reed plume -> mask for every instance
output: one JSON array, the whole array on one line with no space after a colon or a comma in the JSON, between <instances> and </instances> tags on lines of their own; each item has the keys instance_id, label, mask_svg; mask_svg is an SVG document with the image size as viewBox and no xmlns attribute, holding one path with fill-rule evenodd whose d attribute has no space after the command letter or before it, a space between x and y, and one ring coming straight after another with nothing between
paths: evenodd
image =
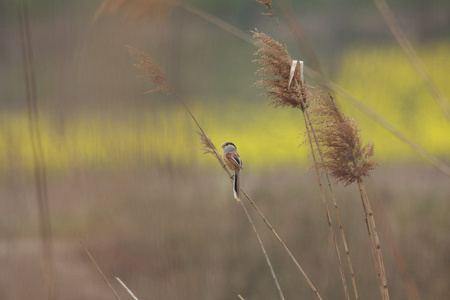
<instances>
[{"instance_id":1,"label":"reed plume","mask_svg":"<svg viewBox=\"0 0 450 300\"><path fill-rule=\"evenodd\" d=\"M146 93L159 92L164 92L170 94L174 92L174 89L168 82L163 71L162 71L158 65L148 54L133 47L128 45L126 45L129 51L130 55L136 58L137 62L134 66L145 71L146 75L141 75L138 77L146 79L153 83L157 85L156 87L146 92Z\"/></svg>"},{"instance_id":2,"label":"reed plume","mask_svg":"<svg viewBox=\"0 0 450 300\"><path fill-rule=\"evenodd\" d=\"M262 66L257 70L256 75L263 77L253 85L267 90L263 94L272 100L271 104L277 107L289 107L302 110L306 130L306 134L310 137L309 140L321 196L325 211L330 233L337 259L346 299L349 299L349 293L339 249L333 227L332 222L319 171L320 166L317 160L314 149L314 143L318 149L320 159L323 163L319 145L315 139L314 129L309 119L309 114L307 109L309 105L309 99L313 99L315 95L312 94L313 88L304 83L302 71L302 61L300 64L300 71L297 70L297 62L292 61L285 47L265 34L254 31L253 35L257 40L256 44L260 49L254 54L260 57L254 61ZM340 229L351 276L356 300L358 298L358 294L354 277L354 273L340 216L329 179L327 173L327 178Z\"/></svg>"},{"instance_id":3,"label":"reed plume","mask_svg":"<svg viewBox=\"0 0 450 300\"><path fill-rule=\"evenodd\" d=\"M254 54L260 57L254 61L261 66L255 73L262 78L253 85L258 88L267 89L263 94L273 101L270 103L276 107L287 107L298 108L303 110L308 106L302 95L302 89L301 85L289 85L289 81L291 65L292 60L287 51L282 45L266 34L257 31L253 31L253 36L256 40L256 44L259 48Z\"/></svg>"},{"instance_id":4,"label":"reed plume","mask_svg":"<svg viewBox=\"0 0 450 300\"><path fill-rule=\"evenodd\" d=\"M332 176L339 182L347 186L352 183L362 180L363 177L368 176L370 171L376 168L379 163L369 160L373 155L374 151L373 143L371 142L363 146L359 133L359 129L356 122L350 117L340 112L332 96L323 93L313 89L309 89L314 95L314 100L311 104L309 111L314 127L317 141L321 147L325 161L320 165L329 171Z\"/></svg>"}]
</instances>

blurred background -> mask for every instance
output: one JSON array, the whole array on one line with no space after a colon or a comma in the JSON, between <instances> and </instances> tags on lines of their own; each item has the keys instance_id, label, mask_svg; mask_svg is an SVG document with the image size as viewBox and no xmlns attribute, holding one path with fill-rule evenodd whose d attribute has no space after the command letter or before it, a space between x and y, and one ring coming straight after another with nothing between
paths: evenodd
<instances>
[{"instance_id":1,"label":"blurred background","mask_svg":"<svg viewBox=\"0 0 450 300\"><path fill-rule=\"evenodd\" d=\"M0 264L0 299L48 299L36 183L36 173L28 115L18 10L23 2L28 9L38 108L40 137L43 154L41 184L46 186L52 246L52 297L64 299L110 299L114 297L79 243L81 238L123 299L128 297L113 279L119 276L140 299L236 299L239 293L247 300L279 297L256 239L241 208L233 200L228 178L211 155L203 155L195 125L174 95L145 93L155 85L143 79L125 45L130 45L151 54L217 147L227 140L235 142L245 164L241 185L260 207L306 271L324 299L344 298L338 268L308 149L303 143L303 121L300 111L273 108L253 85L256 81L255 47L244 38L255 28L282 42L275 20L260 14L267 10L255 1L230 0L159 1L11 1L0 0ZM292 58L300 60L341 87L444 165L450 161L450 124L409 61L372 1L286 1L273 1ZM375 142L375 160L381 163L366 183L378 223L392 299L446 299L450 291L450 185L449 177L377 121L337 94L338 105L360 125L363 142ZM448 71L450 67L450 3L446 0L397 0L388 3L439 91L449 99ZM357 187L335 188L354 265L357 285L362 299L380 299ZM313 298L313 293L265 226L252 211L286 298ZM295 20L295 28L289 27L289 20ZM307 76L308 84L319 85ZM100 9L104 5L118 9Z\"/></svg>"}]
</instances>

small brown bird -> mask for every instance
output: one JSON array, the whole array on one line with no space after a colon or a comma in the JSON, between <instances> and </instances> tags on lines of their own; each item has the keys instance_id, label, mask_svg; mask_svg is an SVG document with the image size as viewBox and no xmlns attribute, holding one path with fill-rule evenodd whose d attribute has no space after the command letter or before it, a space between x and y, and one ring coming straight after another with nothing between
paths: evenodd
<instances>
[{"instance_id":1,"label":"small brown bird","mask_svg":"<svg viewBox=\"0 0 450 300\"><path fill-rule=\"evenodd\" d=\"M223 157L226 164L230 170L234 171L233 182L233 193L235 198L239 203L240 199L240 182L239 173L242 168L243 170L243 164L240 156L237 151L237 147L231 142L226 142L221 145L223 152Z\"/></svg>"}]
</instances>

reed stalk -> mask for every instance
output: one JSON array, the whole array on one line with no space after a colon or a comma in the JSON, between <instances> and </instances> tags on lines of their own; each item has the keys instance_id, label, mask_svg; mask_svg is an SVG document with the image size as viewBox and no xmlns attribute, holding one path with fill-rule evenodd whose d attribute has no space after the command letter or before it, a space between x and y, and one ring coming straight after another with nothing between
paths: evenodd
<instances>
[{"instance_id":1,"label":"reed stalk","mask_svg":"<svg viewBox=\"0 0 450 300\"><path fill-rule=\"evenodd\" d=\"M47 299L54 299L54 286L52 236L48 191L46 165L42 142L40 126L39 113L36 84L33 54L33 48L31 42L31 33L27 7L23 2L21 6L18 10L18 16L20 28L20 33L25 87L28 124L32 152L34 173L34 181L38 206L39 224L43 250L44 274L44 278L47 294Z\"/></svg>"},{"instance_id":2,"label":"reed stalk","mask_svg":"<svg viewBox=\"0 0 450 300\"><path fill-rule=\"evenodd\" d=\"M153 59L146 53L131 46L126 46L132 56L134 56L137 60L135 66L145 71L146 75L141 76L156 84L156 87L147 92L154 92L159 91L174 95L187 111L189 115L196 125L199 130L200 139L205 153L213 155L227 174L230 180L233 179L217 149L211 140L207 135L183 99L168 82L163 72ZM271 231L282 245L284 249L302 274L315 295L320 300L322 300L321 296L305 272L286 245L273 228L264 215L243 189L241 188L242 192L262 218ZM270 270L280 297L284 299L283 294L269 258L265 250L261 240L245 207L241 202L242 207L257 237Z\"/></svg>"},{"instance_id":3,"label":"reed stalk","mask_svg":"<svg viewBox=\"0 0 450 300\"><path fill-rule=\"evenodd\" d=\"M339 249L334 231L332 222L319 171L320 165L317 161L314 148L313 127L308 125L307 120L308 109L307 88L303 81L302 71L296 73L296 66L291 66L292 61L285 47L265 34L254 31L253 33L259 47L259 50L255 53L260 57L255 61L262 66L256 73L263 78L256 82L255 86L266 89L265 95L274 101L271 103L276 107L291 107L302 111L307 135L312 155L321 197L325 211L330 234L337 259L344 291L346 299L349 299L349 293ZM350 265L352 276L352 282L356 297L358 295L352 266ZM350 254L346 246L347 262L351 264ZM342 233L343 227L339 217L339 226ZM293 78L295 84L290 84ZM345 234L341 234L341 237L345 238ZM293 72L298 75L293 77ZM337 205L334 200L335 209Z\"/></svg>"},{"instance_id":4,"label":"reed stalk","mask_svg":"<svg viewBox=\"0 0 450 300\"><path fill-rule=\"evenodd\" d=\"M394 14L388 5L385 0L373 0L377 8L400 46L413 67L435 101L448 121L450 121L450 107L446 98L436 85L427 71L423 64L397 20Z\"/></svg>"},{"instance_id":5,"label":"reed stalk","mask_svg":"<svg viewBox=\"0 0 450 300\"><path fill-rule=\"evenodd\" d=\"M93 264L105 283L113 293L116 300L121 300L120 296L118 294L113 287L107 278L104 273L101 269L83 241L83 240L80 239L79 241L83 248L86 254L89 258L92 264Z\"/></svg>"}]
</instances>

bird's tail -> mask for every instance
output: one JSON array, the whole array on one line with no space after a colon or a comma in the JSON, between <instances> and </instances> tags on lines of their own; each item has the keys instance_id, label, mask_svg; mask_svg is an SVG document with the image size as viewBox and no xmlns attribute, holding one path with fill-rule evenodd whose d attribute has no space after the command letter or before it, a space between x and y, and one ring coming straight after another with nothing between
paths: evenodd
<instances>
[{"instance_id":1,"label":"bird's tail","mask_svg":"<svg viewBox=\"0 0 450 300\"><path fill-rule=\"evenodd\" d=\"M233 186L233 190L234 198L238 201L236 202L240 202L240 184L239 171L235 171Z\"/></svg>"}]
</instances>

